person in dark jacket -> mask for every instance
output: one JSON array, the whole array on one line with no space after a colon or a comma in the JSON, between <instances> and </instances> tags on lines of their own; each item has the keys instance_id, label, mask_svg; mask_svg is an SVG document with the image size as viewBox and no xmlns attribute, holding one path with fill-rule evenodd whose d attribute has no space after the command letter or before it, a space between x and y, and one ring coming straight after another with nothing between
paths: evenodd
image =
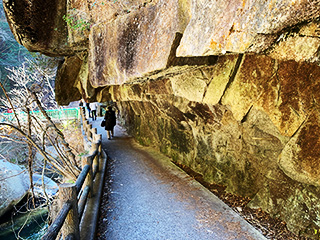
<instances>
[{"instance_id":1,"label":"person in dark jacket","mask_svg":"<svg viewBox=\"0 0 320 240\"><path fill-rule=\"evenodd\" d=\"M91 113L90 104L89 102L86 102L86 107L89 115L89 119L91 117Z\"/></svg>"},{"instance_id":2,"label":"person in dark jacket","mask_svg":"<svg viewBox=\"0 0 320 240\"><path fill-rule=\"evenodd\" d=\"M109 140L112 138L110 137L114 137L114 130L113 132L114 127L116 124L116 118L115 111L113 111L111 106L110 105L107 109L107 110L104 117L105 123L105 130L107 131L107 135Z\"/></svg>"}]
</instances>

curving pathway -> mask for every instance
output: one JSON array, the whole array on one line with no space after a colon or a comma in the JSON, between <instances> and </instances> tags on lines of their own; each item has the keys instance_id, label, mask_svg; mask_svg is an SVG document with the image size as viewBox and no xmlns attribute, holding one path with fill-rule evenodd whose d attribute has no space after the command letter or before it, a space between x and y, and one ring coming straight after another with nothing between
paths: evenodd
<instances>
[{"instance_id":1,"label":"curving pathway","mask_svg":"<svg viewBox=\"0 0 320 240\"><path fill-rule=\"evenodd\" d=\"M108 176L106 180L101 207L97 239L120 240L203 240L207 239L222 240L237 239L235 240L265 239L261 234L213 194L169 161L171 160L150 148L140 146L121 128L117 126L115 130L115 139L107 140L105 131L100 126L101 117L93 123L94 127L98 127L98 132L103 134L103 146L110 159L108 165Z\"/></svg>"}]
</instances>

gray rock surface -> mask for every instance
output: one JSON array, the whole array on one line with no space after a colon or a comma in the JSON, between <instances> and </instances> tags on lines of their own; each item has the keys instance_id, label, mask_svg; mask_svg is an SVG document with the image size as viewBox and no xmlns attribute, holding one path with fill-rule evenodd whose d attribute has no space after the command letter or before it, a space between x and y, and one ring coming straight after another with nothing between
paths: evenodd
<instances>
[{"instance_id":1,"label":"gray rock surface","mask_svg":"<svg viewBox=\"0 0 320 240\"><path fill-rule=\"evenodd\" d=\"M59 188L58 185L54 181L49 178L45 176L44 175L42 180L42 176L38 174L33 174L33 177L34 191L37 195L41 196L45 196L46 193L49 197L52 197L57 193ZM44 183L45 188L45 192L44 194L43 185L43 181Z\"/></svg>"},{"instance_id":2,"label":"gray rock surface","mask_svg":"<svg viewBox=\"0 0 320 240\"><path fill-rule=\"evenodd\" d=\"M11 163L7 161L2 159L0 162L0 217L9 210L23 198L27 193L29 189L30 184L28 176L27 171L25 171L17 165Z\"/></svg>"}]
</instances>

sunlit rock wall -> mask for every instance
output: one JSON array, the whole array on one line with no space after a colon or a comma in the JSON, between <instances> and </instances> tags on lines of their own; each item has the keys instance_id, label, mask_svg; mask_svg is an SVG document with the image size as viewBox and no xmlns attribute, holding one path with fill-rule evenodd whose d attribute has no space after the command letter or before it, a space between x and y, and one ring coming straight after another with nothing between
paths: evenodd
<instances>
[{"instance_id":1,"label":"sunlit rock wall","mask_svg":"<svg viewBox=\"0 0 320 240\"><path fill-rule=\"evenodd\" d=\"M261 0L257 1L237 0L231 1L219 0L215 1L207 0L194 0L191 7L192 17L186 29L177 53L180 56L191 56L212 55L225 52L261 52L266 51L277 58L285 59L318 61L319 33L319 1L315 0Z\"/></svg>"},{"instance_id":2,"label":"sunlit rock wall","mask_svg":"<svg viewBox=\"0 0 320 240\"><path fill-rule=\"evenodd\" d=\"M11 28L17 40L31 51L39 51L51 56L65 56L65 60L61 62L56 79L56 97L59 103L65 105L82 97L90 101L116 101L121 111L121 116L130 133L143 144L154 146L177 162L186 165L204 176L207 181L226 185L227 191L251 197L250 206L263 209L287 222L289 229L296 233L314 235L314 229L320 229L320 169L320 121L319 117L320 85L319 51L320 43L320 1L314 0L212 1L208 0L87 0L61 0L46 2L19 0L3 0L4 5Z\"/></svg>"},{"instance_id":3,"label":"sunlit rock wall","mask_svg":"<svg viewBox=\"0 0 320 240\"><path fill-rule=\"evenodd\" d=\"M97 95L98 101L116 100L122 117L130 133L142 144L154 146L178 163L185 165L202 174L205 180L211 183L217 183L227 186L227 191L251 198L250 207L263 209L287 222L289 229L298 234L314 234L313 229L319 228L316 220L319 216L320 206L319 202L320 186L320 157L319 105L320 68L317 64L298 63L294 61L277 60L263 55L222 55L212 66L176 66L135 80L125 85L106 87Z\"/></svg>"}]
</instances>

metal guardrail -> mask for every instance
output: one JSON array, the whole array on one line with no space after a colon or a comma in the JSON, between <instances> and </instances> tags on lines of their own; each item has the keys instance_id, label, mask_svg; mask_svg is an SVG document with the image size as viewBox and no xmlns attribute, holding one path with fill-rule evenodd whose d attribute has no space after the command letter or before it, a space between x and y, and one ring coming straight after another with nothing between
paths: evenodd
<instances>
[{"instance_id":1,"label":"metal guardrail","mask_svg":"<svg viewBox=\"0 0 320 240\"><path fill-rule=\"evenodd\" d=\"M52 120L65 120L78 119L80 116L80 112L79 108L63 108L61 109L54 109L46 110L47 114L51 117ZM0 122L11 121L13 121L15 117L13 113L0 113ZM37 117L41 120L46 120L45 116L40 112L42 111L29 111L32 115ZM25 112L17 112L18 117L23 121L27 121L27 113Z\"/></svg>"},{"instance_id":2,"label":"metal guardrail","mask_svg":"<svg viewBox=\"0 0 320 240\"><path fill-rule=\"evenodd\" d=\"M50 119L57 120L73 119L77 119L80 117L79 112L80 111L79 108L65 108L61 109L53 109L45 111L47 112L47 114L52 118ZM41 112L36 114L39 114L40 118L44 118L44 117Z\"/></svg>"},{"instance_id":3,"label":"metal guardrail","mask_svg":"<svg viewBox=\"0 0 320 240\"><path fill-rule=\"evenodd\" d=\"M103 153L101 144L102 140L102 135L97 133L97 129L93 129L91 124L85 119L84 107L81 111L81 118L85 135L92 143L90 153L82 157L82 170L74 184L67 183L61 184L59 187L60 210L57 216L53 222L49 227L46 233L42 238L42 240L53 240L57 238L60 231L64 239L80 239L80 224L87 203L94 193L93 190L93 185L97 174L100 170Z\"/></svg>"}]
</instances>

